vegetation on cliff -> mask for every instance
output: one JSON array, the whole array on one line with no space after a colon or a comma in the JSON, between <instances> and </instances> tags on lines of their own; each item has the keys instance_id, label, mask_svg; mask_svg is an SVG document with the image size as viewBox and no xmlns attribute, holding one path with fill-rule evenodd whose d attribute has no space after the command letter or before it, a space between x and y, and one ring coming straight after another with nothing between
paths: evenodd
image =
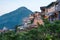
<instances>
[{"instance_id":1,"label":"vegetation on cliff","mask_svg":"<svg viewBox=\"0 0 60 40\"><path fill-rule=\"evenodd\" d=\"M50 21L44 20L45 23L44 26L38 24L38 28L34 28L28 31L23 31L18 33L13 31L3 32L5 33L0 33L0 40L59 40L60 38L60 21L56 21L52 23L48 22Z\"/></svg>"}]
</instances>

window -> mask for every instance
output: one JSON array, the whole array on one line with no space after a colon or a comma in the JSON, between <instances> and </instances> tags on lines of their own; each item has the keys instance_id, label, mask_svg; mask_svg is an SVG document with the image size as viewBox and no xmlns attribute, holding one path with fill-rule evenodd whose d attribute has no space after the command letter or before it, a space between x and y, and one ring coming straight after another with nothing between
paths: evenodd
<instances>
[{"instance_id":1,"label":"window","mask_svg":"<svg viewBox=\"0 0 60 40\"><path fill-rule=\"evenodd\" d=\"M59 12L59 21L60 19L60 10Z\"/></svg>"}]
</instances>

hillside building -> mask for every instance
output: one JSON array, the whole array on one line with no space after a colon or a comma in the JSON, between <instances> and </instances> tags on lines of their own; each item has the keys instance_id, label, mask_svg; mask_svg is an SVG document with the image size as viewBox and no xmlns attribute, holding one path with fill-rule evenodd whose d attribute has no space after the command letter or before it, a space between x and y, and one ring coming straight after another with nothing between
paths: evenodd
<instances>
[{"instance_id":1,"label":"hillside building","mask_svg":"<svg viewBox=\"0 0 60 40\"><path fill-rule=\"evenodd\" d=\"M60 1L57 0L56 2L53 2L48 5L49 6L40 7L42 13L44 18L50 20L48 21L60 20Z\"/></svg>"}]
</instances>

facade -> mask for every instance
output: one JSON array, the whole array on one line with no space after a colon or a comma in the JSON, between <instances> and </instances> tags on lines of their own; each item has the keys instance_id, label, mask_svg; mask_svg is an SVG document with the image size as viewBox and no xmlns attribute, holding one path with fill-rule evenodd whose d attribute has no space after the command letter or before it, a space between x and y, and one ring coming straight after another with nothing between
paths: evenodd
<instances>
[{"instance_id":1,"label":"facade","mask_svg":"<svg viewBox=\"0 0 60 40\"><path fill-rule=\"evenodd\" d=\"M60 1L57 0L56 2L53 2L47 6L43 7L40 7L40 8L44 14L44 18L47 18L49 21L60 20Z\"/></svg>"},{"instance_id":2,"label":"facade","mask_svg":"<svg viewBox=\"0 0 60 40\"><path fill-rule=\"evenodd\" d=\"M43 25L44 24L42 18L41 17L41 13L39 12L33 12L35 13L31 16L29 17L34 21L32 23L34 27L37 27L38 24Z\"/></svg>"}]
</instances>

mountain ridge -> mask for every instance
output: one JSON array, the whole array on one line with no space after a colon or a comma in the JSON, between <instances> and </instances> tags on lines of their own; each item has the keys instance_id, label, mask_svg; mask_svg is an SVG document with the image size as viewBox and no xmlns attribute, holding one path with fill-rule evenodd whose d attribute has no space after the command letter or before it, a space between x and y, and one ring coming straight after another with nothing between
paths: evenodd
<instances>
[{"instance_id":1,"label":"mountain ridge","mask_svg":"<svg viewBox=\"0 0 60 40\"><path fill-rule=\"evenodd\" d=\"M24 17L28 17L30 13L31 14L31 13L34 13L30 10L28 8L25 7L21 7L9 13L5 14L4 15L0 16L0 29L2 29L3 28L3 26L7 26L9 29L15 27L15 25L21 24L22 23L22 20ZM12 25L10 26L10 25ZM12 26L12 27L11 27Z\"/></svg>"}]
</instances>

